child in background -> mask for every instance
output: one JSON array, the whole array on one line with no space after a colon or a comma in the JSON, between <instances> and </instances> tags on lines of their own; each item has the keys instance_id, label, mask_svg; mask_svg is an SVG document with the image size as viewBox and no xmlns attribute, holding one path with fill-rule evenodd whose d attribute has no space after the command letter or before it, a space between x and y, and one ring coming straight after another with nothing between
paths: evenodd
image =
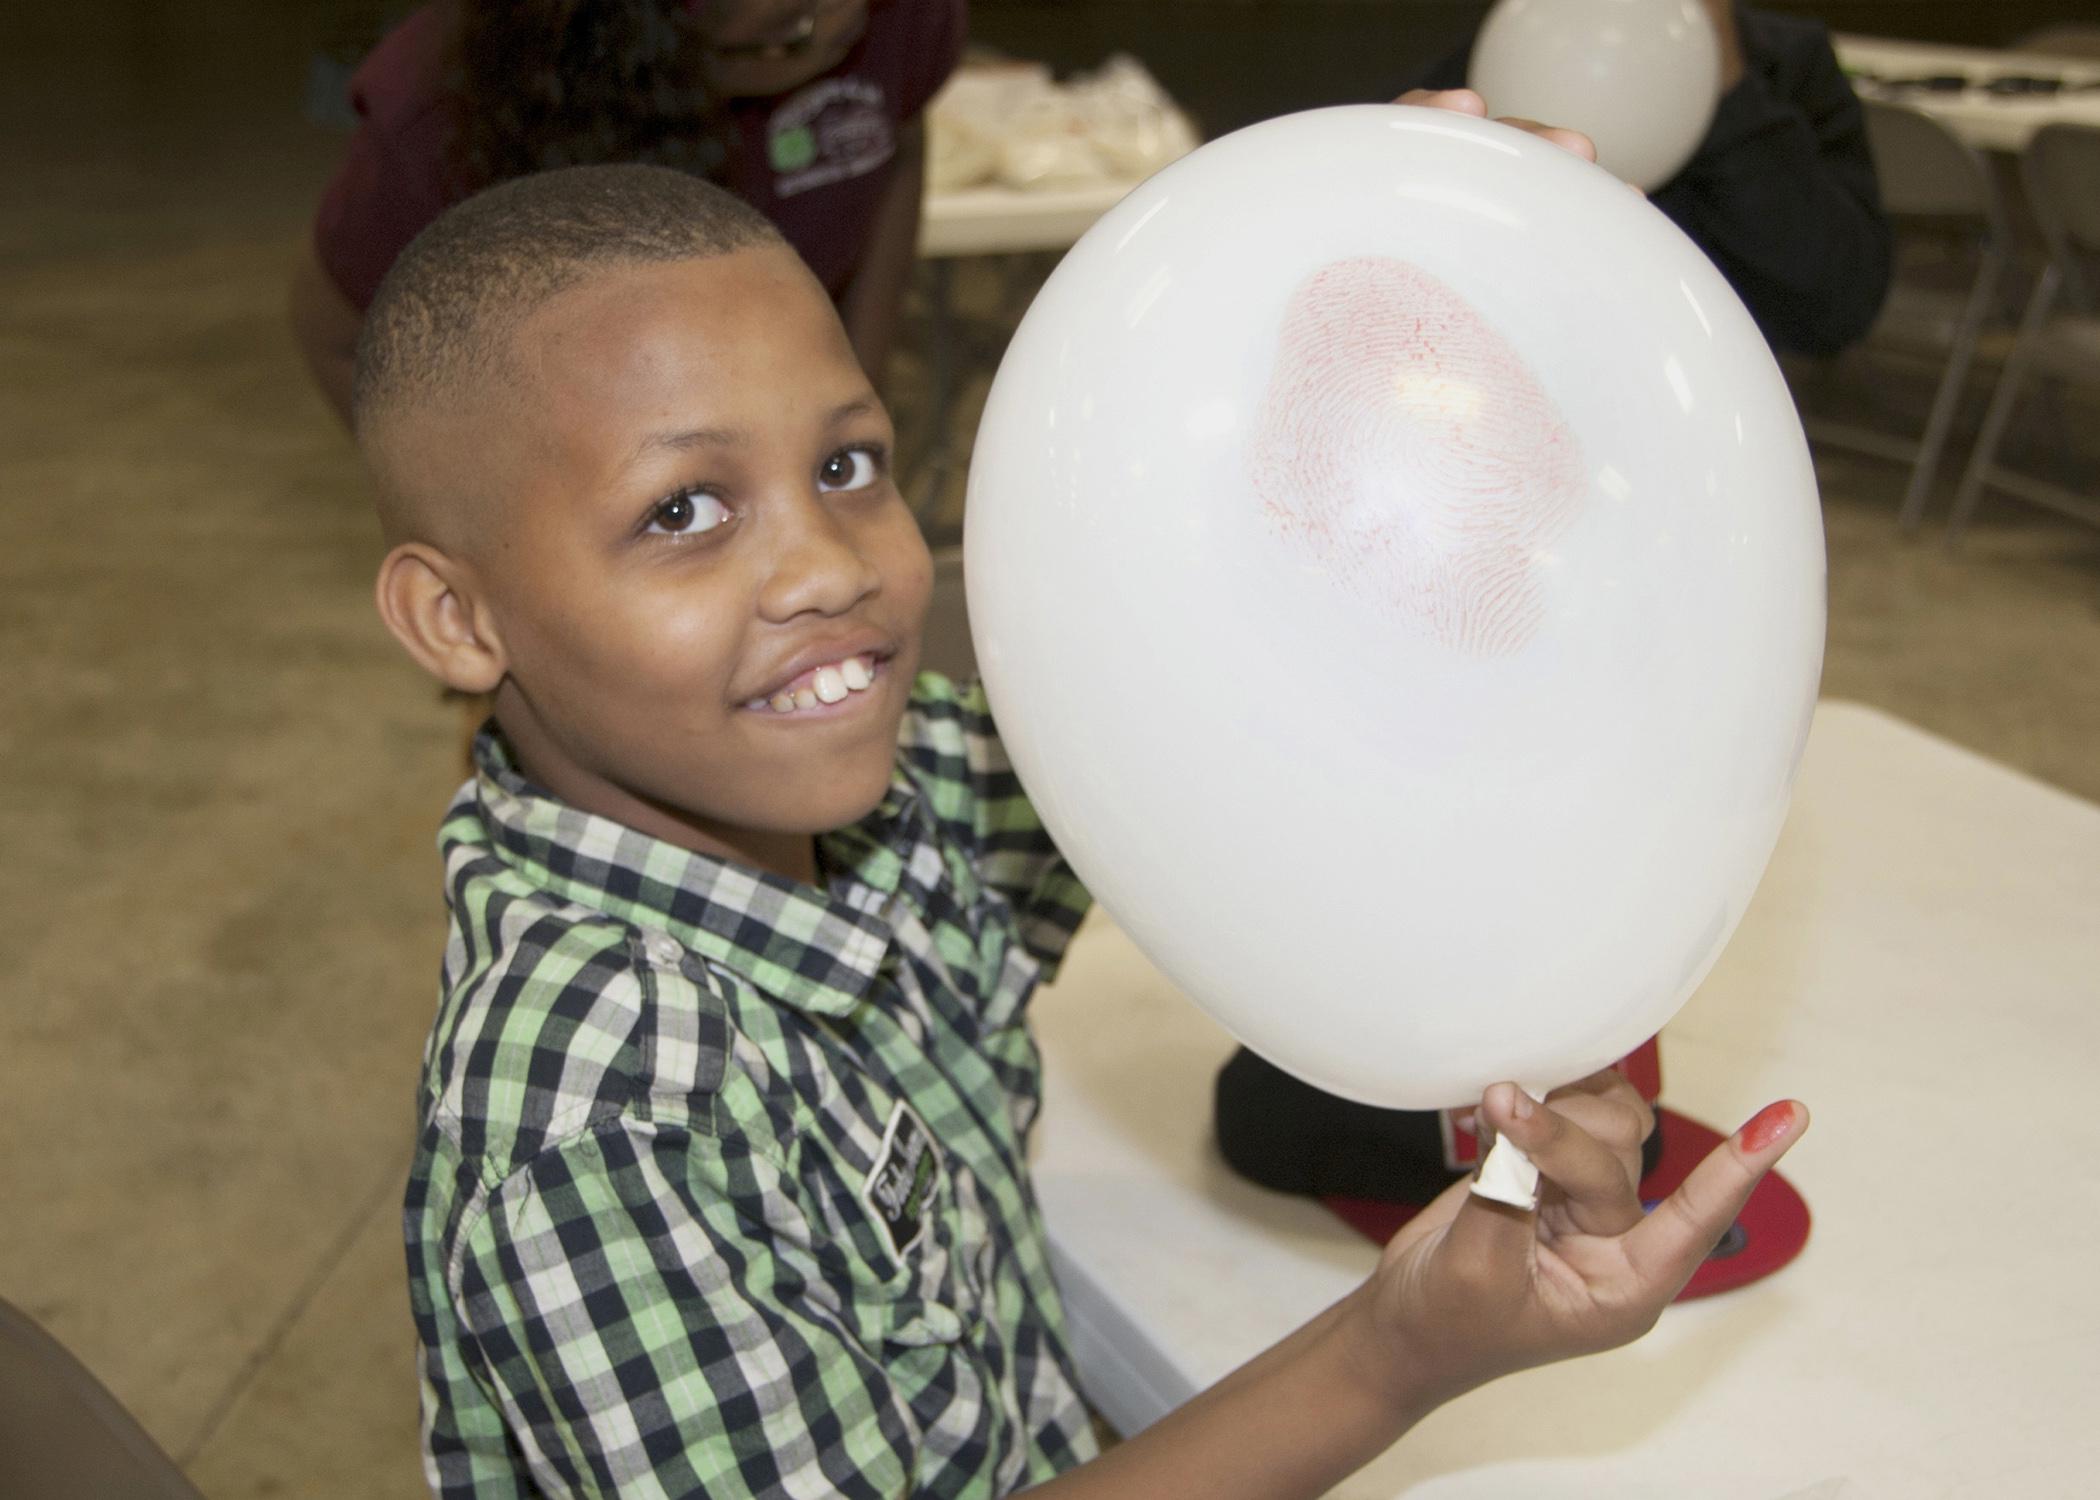
<instances>
[{"instance_id":1,"label":"child in background","mask_svg":"<svg viewBox=\"0 0 2100 1500\"><path fill-rule=\"evenodd\" d=\"M356 332L377 285L398 253L447 206L493 183L553 167L634 160L678 167L716 180L769 216L817 274L842 314L858 356L879 386L915 257L924 159L922 111L959 61L968 22L962 0L443 0L419 10L383 39L354 75L349 96L361 123L318 209L311 246L295 271L290 308L295 335L326 398L347 420Z\"/></svg>"},{"instance_id":2,"label":"child in background","mask_svg":"<svg viewBox=\"0 0 2100 1500\"><path fill-rule=\"evenodd\" d=\"M1440 1403L1508 1371L1621 1343L1646 1330L1807 1120L1799 1104L1775 1104L1719 1149L1652 1215L1633 1193L1646 1106L1612 1073L1534 1103L1508 1084L1488 1089L1479 1110L1539 1163L1548 1187L1536 1213L1449 1193L1393 1239L1364 1286L1160 1424L1099 1456L1080 1396L1025 1159L1040 1083L1024 1002L1056 965L1087 903L1010 771L980 691L915 673L931 563L888 470L889 422L823 287L759 212L688 173L628 166L576 168L508 182L448 211L401 256L375 297L358 352L354 426L375 474L388 543L377 598L392 633L439 682L493 698L494 714L441 834L452 923L405 1218L423 1377L427 1471L441 1495L940 1495L1317 1496L1378 1454Z\"/></svg>"}]
</instances>

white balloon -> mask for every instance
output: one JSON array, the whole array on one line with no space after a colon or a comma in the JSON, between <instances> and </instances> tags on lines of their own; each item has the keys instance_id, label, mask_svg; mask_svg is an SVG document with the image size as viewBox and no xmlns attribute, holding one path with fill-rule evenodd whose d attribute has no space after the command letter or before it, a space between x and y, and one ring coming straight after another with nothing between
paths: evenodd
<instances>
[{"instance_id":1,"label":"white balloon","mask_svg":"<svg viewBox=\"0 0 2100 1500\"><path fill-rule=\"evenodd\" d=\"M1657 1030L1697 985L1737 922L1775 839L1813 706L1823 639L1823 552L1814 474L1785 385L1751 319L1711 265L1660 213L1595 167L1515 129L1429 109L1367 105L1271 120L1205 146L1136 189L1072 249L1028 311L995 378L973 456L966 515L967 596L978 657L1016 770L1078 874L1156 965L1255 1051L1329 1091L1389 1107L1450 1106L1502 1077L1548 1088L1608 1065Z\"/></svg>"},{"instance_id":2,"label":"white balloon","mask_svg":"<svg viewBox=\"0 0 2100 1500\"><path fill-rule=\"evenodd\" d=\"M1699 0L1500 0L1483 22L1472 51L1467 80L1496 116L1514 116L1577 129L1593 138L1601 165L1635 186L1650 190L1670 180L1689 160L1709 128L1719 99L1720 49L1713 22Z\"/></svg>"}]
</instances>

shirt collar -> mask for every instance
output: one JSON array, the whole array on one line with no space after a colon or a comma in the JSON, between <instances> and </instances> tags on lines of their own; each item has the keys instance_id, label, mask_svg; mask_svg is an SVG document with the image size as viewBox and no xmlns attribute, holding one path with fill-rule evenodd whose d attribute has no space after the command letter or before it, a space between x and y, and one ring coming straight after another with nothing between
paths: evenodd
<instances>
[{"instance_id":1,"label":"shirt collar","mask_svg":"<svg viewBox=\"0 0 2100 1500\"><path fill-rule=\"evenodd\" d=\"M764 993L800 1010L843 1015L861 1003L889 953L893 935L890 914L925 816L915 789L900 770L878 807L861 821L817 840L823 889L674 845L565 803L523 778L509 746L491 724L474 741L474 797L495 853L542 888L643 929L667 933L695 954L746 977Z\"/></svg>"}]
</instances>

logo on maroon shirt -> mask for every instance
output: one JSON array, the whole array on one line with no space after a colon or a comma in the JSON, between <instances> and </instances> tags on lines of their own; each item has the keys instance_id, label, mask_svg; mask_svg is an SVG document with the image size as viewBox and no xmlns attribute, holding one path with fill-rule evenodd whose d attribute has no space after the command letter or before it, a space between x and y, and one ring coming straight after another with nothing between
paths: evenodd
<instances>
[{"instance_id":1,"label":"logo on maroon shirt","mask_svg":"<svg viewBox=\"0 0 2100 1500\"><path fill-rule=\"evenodd\" d=\"M776 175L774 190L781 199L873 171L891 159L895 151L895 135L880 84L863 77L824 78L791 96L772 114L767 127L767 158Z\"/></svg>"}]
</instances>

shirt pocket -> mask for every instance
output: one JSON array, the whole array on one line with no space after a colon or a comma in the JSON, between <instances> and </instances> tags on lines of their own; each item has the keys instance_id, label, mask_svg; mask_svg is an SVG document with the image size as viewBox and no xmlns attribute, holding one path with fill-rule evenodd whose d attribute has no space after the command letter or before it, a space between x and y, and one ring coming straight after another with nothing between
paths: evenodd
<instances>
[{"instance_id":1,"label":"shirt pocket","mask_svg":"<svg viewBox=\"0 0 2100 1500\"><path fill-rule=\"evenodd\" d=\"M889 1244L889 1232L878 1212L871 1212L869 1231L882 1250L861 1264L869 1280L864 1298L864 1338L896 1350L934 1350L970 1340L984 1317L985 1258L978 1248L988 1243L988 1231L960 1201L952 1165L945 1163L926 1198L917 1235L893 1251Z\"/></svg>"},{"instance_id":2,"label":"shirt pocket","mask_svg":"<svg viewBox=\"0 0 2100 1500\"><path fill-rule=\"evenodd\" d=\"M952 1345L962 1341L975 1317L968 1300L955 1284L951 1257L946 1251L934 1251L917 1258L916 1264L906 1267L905 1289L878 1300L873 1309L875 1326L864 1330L872 1342L896 1349L922 1349Z\"/></svg>"}]
</instances>

